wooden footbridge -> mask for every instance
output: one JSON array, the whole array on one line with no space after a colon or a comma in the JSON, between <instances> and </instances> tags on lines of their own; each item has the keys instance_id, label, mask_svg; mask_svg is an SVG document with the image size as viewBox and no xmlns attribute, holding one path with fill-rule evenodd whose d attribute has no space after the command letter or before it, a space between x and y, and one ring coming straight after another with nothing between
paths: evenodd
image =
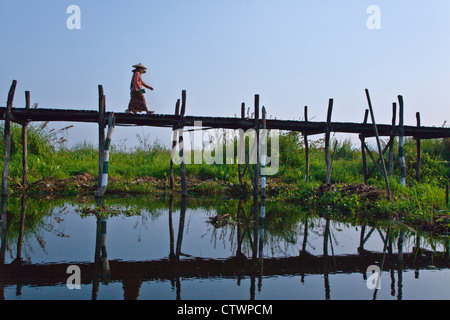
<instances>
[{"instance_id":1,"label":"wooden footbridge","mask_svg":"<svg viewBox=\"0 0 450 320\"><path fill-rule=\"evenodd\" d=\"M5 159L2 180L2 196L8 195L8 183L10 148L10 121L23 125L24 185L26 184L26 127L29 122L54 121L96 123L99 127L99 187L98 196L103 196L106 188L109 144L114 126L126 126L130 125L141 126L166 127L175 130L194 126L196 122L201 122L203 128L241 129L246 130L254 128L258 139L260 129L271 129L300 132L305 136L306 166L306 179L308 179L309 169L308 136L320 134L325 134L325 160L327 168L327 177L325 182L330 183L331 177L332 161L330 155L330 136L332 132L339 133L358 134L361 141L361 148L363 159L364 180L367 184L368 173L366 159L366 154L370 157L384 178L389 195L388 171L383 157L379 156L389 151L389 171L393 175L393 143L395 138L399 137L399 153L402 184L406 177L403 150L403 137L409 136L415 138L417 142L417 159L416 178L419 179L420 155L420 139L427 139L446 138L450 137L450 128L440 127L426 127L420 125L420 114L417 112L417 125L409 126L403 124L404 105L402 96L397 96L399 107L399 124L396 123L397 109L397 102L393 103L392 124L376 124L368 89L366 89L368 108L361 123L341 122L331 122L333 99L329 100L327 116L326 121L318 122L308 121L308 109L304 108L304 121L267 119L264 106L260 117L259 95L255 95L253 117L245 116L245 104L241 104L241 117L227 117L186 116L186 91L182 91L182 97L176 101L175 114L162 114L140 115L121 113L106 112L105 96L101 84L98 88L99 96L99 105L98 110L76 110L62 109L30 108L30 92L25 92L26 104L23 108L13 108L13 100L17 83L14 79L8 95L7 106L0 108L0 119L5 121ZM377 141L378 152L378 161L367 146L364 140L369 137L375 137ZM255 190L258 186L260 158L258 153L254 174L252 178ZM181 165L182 189L183 196L187 195L184 161ZM380 136L390 137L389 141L382 151ZM183 160L182 135L178 141L180 145L180 155ZM171 171L171 180L173 186L173 175ZM367 122L370 113L371 123ZM105 137L105 130L108 126L108 132Z\"/></svg>"}]
</instances>

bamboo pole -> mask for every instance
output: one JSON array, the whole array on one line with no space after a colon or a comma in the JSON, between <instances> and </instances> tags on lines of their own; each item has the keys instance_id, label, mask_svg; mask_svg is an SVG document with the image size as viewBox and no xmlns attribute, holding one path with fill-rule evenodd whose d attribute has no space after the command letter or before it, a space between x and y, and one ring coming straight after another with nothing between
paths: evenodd
<instances>
[{"instance_id":1,"label":"bamboo pole","mask_svg":"<svg viewBox=\"0 0 450 320\"><path fill-rule=\"evenodd\" d=\"M404 107L403 98L400 94L398 97L399 103L399 152L400 174L401 172L400 178L400 182L403 187L406 183L406 170L404 152Z\"/></svg>"},{"instance_id":2,"label":"bamboo pole","mask_svg":"<svg viewBox=\"0 0 450 320\"><path fill-rule=\"evenodd\" d=\"M376 123L373 110L371 101L368 89L365 89L367 99L369 107L369 110L371 117L373 125L377 143L377 145L379 152L381 160L384 179L385 179L386 189L387 187L388 198L390 198L390 188L386 170L386 168L382 150L380 140Z\"/></svg>"},{"instance_id":3,"label":"bamboo pole","mask_svg":"<svg viewBox=\"0 0 450 320\"><path fill-rule=\"evenodd\" d=\"M266 175L265 168L266 164L267 148L267 142L266 119L266 110L264 106L262 108L262 123L261 152L261 203L262 201L261 208L265 207L264 208L264 214L261 209L261 217L265 217L265 209L266 187ZM264 205L263 203L264 200Z\"/></svg>"},{"instance_id":4,"label":"bamboo pole","mask_svg":"<svg viewBox=\"0 0 450 320\"><path fill-rule=\"evenodd\" d=\"M28 172L27 159L27 130L28 124L24 124L23 126L22 124L22 168L23 166L22 175L22 184L23 188L25 188L27 184L27 176ZM26 104L25 108L28 109L30 108L30 93L29 91L25 91L25 96Z\"/></svg>"},{"instance_id":5,"label":"bamboo pole","mask_svg":"<svg viewBox=\"0 0 450 320\"><path fill-rule=\"evenodd\" d=\"M393 113L392 118L392 126L390 139L389 146L389 155L388 153L389 161L389 173L393 178L394 174L394 143L396 134L395 129L397 109L396 107L397 107L396 103L394 102L392 106Z\"/></svg>"},{"instance_id":6,"label":"bamboo pole","mask_svg":"<svg viewBox=\"0 0 450 320\"><path fill-rule=\"evenodd\" d=\"M304 134L304 138L305 154L305 182L308 182L309 180L310 159L309 150L308 135L306 134ZM308 122L308 108L306 105L304 108L304 118L305 122Z\"/></svg>"},{"instance_id":7,"label":"bamboo pole","mask_svg":"<svg viewBox=\"0 0 450 320\"><path fill-rule=\"evenodd\" d=\"M329 99L329 102L327 116L327 121L325 137L325 157L327 172L326 179L326 183L329 184L331 183L331 169L330 152L329 147L330 149L330 143L331 123L331 119L333 104L333 99Z\"/></svg>"},{"instance_id":8,"label":"bamboo pole","mask_svg":"<svg viewBox=\"0 0 450 320\"><path fill-rule=\"evenodd\" d=\"M103 86L99 84L98 89L98 97L99 101L98 105L99 109L98 114L99 139L98 149L99 151L98 168L98 185L97 189L100 189L102 185L103 165L103 158L105 139L105 124L104 124L106 104L105 103L105 97L103 91Z\"/></svg>"},{"instance_id":9,"label":"bamboo pole","mask_svg":"<svg viewBox=\"0 0 450 320\"><path fill-rule=\"evenodd\" d=\"M237 148L238 146L238 174L239 184L242 188L243 184L243 177L245 173L246 169L245 156L245 147L244 134L243 130L239 130L239 142ZM244 101L241 105L241 119L244 120L245 118L245 105ZM245 163L244 167L243 171L241 165L243 161Z\"/></svg>"},{"instance_id":10,"label":"bamboo pole","mask_svg":"<svg viewBox=\"0 0 450 320\"><path fill-rule=\"evenodd\" d=\"M5 138L5 152L4 165L2 175L2 196L7 198L8 194L8 186L9 170L11 150L11 115L12 107L17 81L13 80L12 84L9 91L7 102L7 107L5 117L4 140ZM2 204L4 199L6 204L6 199L2 198Z\"/></svg>"},{"instance_id":11,"label":"bamboo pole","mask_svg":"<svg viewBox=\"0 0 450 320\"><path fill-rule=\"evenodd\" d=\"M174 157L177 144L177 127L173 125L172 132L172 147L170 163L170 172L169 176L170 188L172 191L174 188L174 183L173 164L174 166L173 159ZM175 116L179 116L180 110L180 99L178 99L176 103L175 112Z\"/></svg>"},{"instance_id":12,"label":"bamboo pole","mask_svg":"<svg viewBox=\"0 0 450 320\"><path fill-rule=\"evenodd\" d=\"M186 171L185 163L184 150L184 146L183 135L181 131L179 138L179 143L180 149L179 153L181 161L180 167L181 179L182 196L187 198L187 192ZM186 90L183 90L182 93L181 109L180 113L181 125L181 129L184 129L183 118L185 114L186 104Z\"/></svg>"},{"instance_id":13,"label":"bamboo pole","mask_svg":"<svg viewBox=\"0 0 450 320\"><path fill-rule=\"evenodd\" d=\"M108 128L106 137L104 145L103 161L102 170L103 168L102 174L101 185L97 193L97 197L103 197L106 191L107 185L108 185L109 163L109 154L111 142L112 135L115 127L115 117L114 113L110 113L108 117Z\"/></svg>"},{"instance_id":14,"label":"bamboo pole","mask_svg":"<svg viewBox=\"0 0 450 320\"><path fill-rule=\"evenodd\" d=\"M367 160L366 157L365 141L365 137L362 133L361 135L360 133L359 138L361 142L362 162L363 170L364 184L366 184L367 186L368 180ZM364 119L363 123L366 124L368 119L369 110L367 108L365 111Z\"/></svg>"},{"instance_id":15,"label":"bamboo pole","mask_svg":"<svg viewBox=\"0 0 450 320\"><path fill-rule=\"evenodd\" d=\"M421 140L420 138L416 138L416 151L417 149L416 156L416 181L419 182L420 180L420 173L421 155ZM419 127L421 126L420 112L416 112L417 127Z\"/></svg>"},{"instance_id":16,"label":"bamboo pole","mask_svg":"<svg viewBox=\"0 0 450 320\"><path fill-rule=\"evenodd\" d=\"M255 120L254 122L256 138L256 161L253 179L254 177L254 182L253 184L254 188L253 193L256 198L258 197L259 181L259 173L260 167L259 169L260 161L260 148L259 143L260 137L259 128L260 130L259 118L259 95L255 95L254 104L254 108Z\"/></svg>"}]
</instances>

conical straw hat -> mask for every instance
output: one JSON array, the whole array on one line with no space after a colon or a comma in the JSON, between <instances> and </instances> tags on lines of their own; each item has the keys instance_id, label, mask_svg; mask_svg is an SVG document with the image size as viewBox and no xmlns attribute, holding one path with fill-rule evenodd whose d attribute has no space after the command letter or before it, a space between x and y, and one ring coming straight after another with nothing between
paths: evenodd
<instances>
[{"instance_id":1,"label":"conical straw hat","mask_svg":"<svg viewBox=\"0 0 450 320\"><path fill-rule=\"evenodd\" d=\"M136 65L131 66L134 68L140 68L147 69L145 66L140 63Z\"/></svg>"}]
</instances>

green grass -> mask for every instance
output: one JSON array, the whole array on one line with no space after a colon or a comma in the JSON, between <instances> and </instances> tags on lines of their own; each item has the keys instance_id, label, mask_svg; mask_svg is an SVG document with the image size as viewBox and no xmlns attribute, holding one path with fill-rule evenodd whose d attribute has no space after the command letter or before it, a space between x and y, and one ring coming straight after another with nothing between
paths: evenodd
<instances>
[{"instance_id":1,"label":"green grass","mask_svg":"<svg viewBox=\"0 0 450 320\"><path fill-rule=\"evenodd\" d=\"M323 139L310 142L310 171L309 182L305 184L305 153L303 137L300 133L281 133L279 138L280 154L279 172L274 176L268 177L272 198L278 201L319 207L335 214L371 214L382 217L399 217L414 224L429 224L444 219L444 225L448 220L449 208L445 202L445 187L448 182L449 172L450 144L449 139L422 140L421 182L415 182L416 150L416 142L412 139L405 139L405 148L407 172L407 186L399 185L399 171L397 149L397 143L394 144L395 156L394 177L389 177L390 187L393 195L391 200L381 199L369 202L355 195L344 196L338 192L325 195L318 199L315 195L317 188L325 181L326 171L324 156ZM43 125L31 124L28 128L28 180L31 184L44 178L65 179L81 174L88 174L94 177L98 175L98 151L94 145L84 141L69 149L65 147L65 134L70 128L50 131ZM139 145L132 149L119 145L113 144L110 155L109 174L116 179L108 187L108 192L125 192L148 193L161 191L161 186L148 184L130 183L135 179L153 177L164 181L168 181L171 151L159 142L148 143L149 137L138 137ZM191 188L192 195L223 195L229 191L234 195L239 195L239 188L231 188L229 184L236 186L239 180L237 164L207 165L187 164L188 181L196 181ZM331 141L332 152L336 141L336 151L333 164L332 182L338 184L363 184L361 153L358 145L353 145L349 139ZM22 164L21 126L12 125L12 141L10 171L10 179L13 184L21 182ZM368 184L382 189L386 188L384 181L368 158L369 170L373 172ZM66 194L76 194L81 189L68 184ZM174 165L174 174L179 180L179 165ZM4 157L4 145L0 143L0 158ZM247 188L250 184L248 173L245 178ZM0 138L3 142L3 129L0 125Z\"/></svg>"}]
</instances>

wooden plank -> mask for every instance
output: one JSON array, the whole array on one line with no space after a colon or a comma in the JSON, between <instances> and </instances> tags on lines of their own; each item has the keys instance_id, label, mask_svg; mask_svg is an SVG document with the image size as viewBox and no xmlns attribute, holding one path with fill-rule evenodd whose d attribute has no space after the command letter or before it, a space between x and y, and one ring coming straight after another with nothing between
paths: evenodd
<instances>
[{"instance_id":1,"label":"wooden plank","mask_svg":"<svg viewBox=\"0 0 450 320\"><path fill-rule=\"evenodd\" d=\"M49 121L79 122L90 123L98 123L98 112L90 110L36 109L13 108L12 113L17 120L34 122ZM178 124L180 119L174 115L158 114L149 115L118 113L116 115L116 126L136 125L141 126L168 127ZM194 116L184 116L183 121L185 127L193 127L196 122L201 121L204 127L230 129L245 129L254 128L254 121L248 118L242 119L234 117L216 117ZM299 132L309 135L323 134L326 132L327 122L320 122L267 119L267 130L274 129ZM445 138L450 137L450 128L436 127L430 127L404 126L404 136L413 136L422 139L428 139ZM366 138L375 136L372 124L345 122L333 122L330 124L335 133L346 133L363 134ZM392 125L377 124L377 128L379 136L391 136ZM6 108L0 106L0 120L4 119Z\"/></svg>"}]
</instances>

